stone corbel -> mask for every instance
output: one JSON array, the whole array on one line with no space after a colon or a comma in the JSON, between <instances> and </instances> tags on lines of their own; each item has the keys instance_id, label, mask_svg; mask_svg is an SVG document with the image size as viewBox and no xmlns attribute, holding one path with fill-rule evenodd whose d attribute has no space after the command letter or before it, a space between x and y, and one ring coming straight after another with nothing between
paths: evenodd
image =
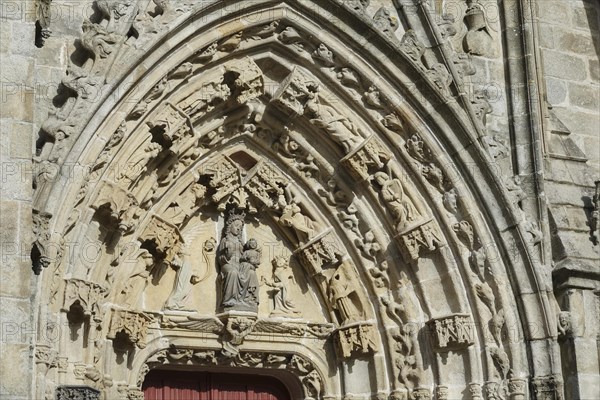
<instances>
[{"instance_id":1,"label":"stone corbel","mask_svg":"<svg viewBox=\"0 0 600 400\"><path fill-rule=\"evenodd\" d=\"M406 261L409 262L417 260L420 256L422 252L429 251L434 251L443 246L442 236L436 223L433 219L430 218L424 221L419 221L405 229L395 237L401 245L400 249Z\"/></svg>"},{"instance_id":2,"label":"stone corbel","mask_svg":"<svg viewBox=\"0 0 600 400\"><path fill-rule=\"evenodd\" d=\"M101 322L100 303L104 300L108 293L106 288L96 283L82 280L80 279L70 279L66 281L65 289L65 293L62 311L68 312L74 303L78 302L79 305L83 310L84 315L90 318L96 322Z\"/></svg>"},{"instance_id":3,"label":"stone corbel","mask_svg":"<svg viewBox=\"0 0 600 400\"><path fill-rule=\"evenodd\" d=\"M450 316L433 319L427 322L428 327L433 334L434 346L434 350L440 352L446 352L452 350L458 350L467 348L475 343L475 327L471 315L467 314L455 314Z\"/></svg>"},{"instance_id":4,"label":"stone corbel","mask_svg":"<svg viewBox=\"0 0 600 400\"><path fill-rule=\"evenodd\" d=\"M239 348L243 344L245 337L249 335L253 330L257 320L257 316L255 313L245 312L228 312L216 316L220 319L224 326L224 331L221 338L222 340L222 349L221 353L226 357L234 357L238 355L240 351Z\"/></svg>"},{"instance_id":5,"label":"stone corbel","mask_svg":"<svg viewBox=\"0 0 600 400\"><path fill-rule=\"evenodd\" d=\"M35 240L33 243L33 247L31 253L33 271L37 274L41 273L42 269L48 267L52 261L52 257L50 253L51 241L50 242L51 236L49 230L49 223L52 216L50 213L39 211L34 209L32 213L33 223L33 232Z\"/></svg>"},{"instance_id":6,"label":"stone corbel","mask_svg":"<svg viewBox=\"0 0 600 400\"><path fill-rule=\"evenodd\" d=\"M98 190L93 196L95 200L91 207L97 210L108 204L110 211L110 215L118 230L122 232L131 232L133 225L133 220L138 206L137 201L133 195L115 183L105 180Z\"/></svg>"},{"instance_id":7,"label":"stone corbel","mask_svg":"<svg viewBox=\"0 0 600 400\"><path fill-rule=\"evenodd\" d=\"M345 166L356 179L360 181L366 181L376 172L382 170L392 157L380 140L373 136L371 136L362 143L341 160L341 164Z\"/></svg>"}]
</instances>

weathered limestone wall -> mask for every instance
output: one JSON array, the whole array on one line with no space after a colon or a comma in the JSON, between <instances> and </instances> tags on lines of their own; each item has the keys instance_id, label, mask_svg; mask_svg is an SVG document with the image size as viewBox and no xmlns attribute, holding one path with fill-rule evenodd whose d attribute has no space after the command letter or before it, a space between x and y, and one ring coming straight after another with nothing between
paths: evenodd
<instances>
[{"instance_id":1,"label":"weathered limestone wall","mask_svg":"<svg viewBox=\"0 0 600 400\"><path fill-rule=\"evenodd\" d=\"M594 181L600 179L600 87L599 58L600 52L600 3L592 0L575 0L571 1L538 1L539 17L539 41L542 59L542 69L547 91L547 99L553 113L564 125L555 122L546 127L548 156L545 167L546 191L548 196L551 222L551 228L554 232L553 249L555 288L561 310L571 314L565 314L564 319L570 318L571 331L560 339L566 395L570 399L580 398L585 399L596 397L599 389L597 375L600 368L596 351L599 329L598 312L598 262L599 252L598 237L593 234L591 214L595 189ZM585 158L569 151L560 153L552 141L557 139L557 133L552 130L570 133L567 137L584 152Z\"/></svg>"},{"instance_id":2,"label":"weathered limestone wall","mask_svg":"<svg viewBox=\"0 0 600 400\"><path fill-rule=\"evenodd\" d=\"M38 17L34 0L13 0L0 3L0 76L1 92L0 115L0 325L1 332L0 345L0 398L21 399L35 398L35 390L32 386L35 365L33 345L36 340L36 296L39 279L33 274L30 255L33 238L32 209L32 158L35 153L35 144L41 124L47 119L60 82L75 46L75 39L79 37L82 21L94 13L91 1L53 1L51 8L51 36L45 40L43 47L35 47L36 33L35 22ZM48 338L57 337L59 331L51 329Z\"/></svg>"},{"instance_id":3,"label":"weathered limestone wall","mask_svg":"<svg viewBox=\"0 0 600 400\"><path fill-rule=\"evenodd\" d=\"M32 235L31 202L32 198L31 175L33 139L35 130L35 87L37 66L39 62L38 52L34 45L34 24L35 18L33 1L22 2L4 1L0 4L0 66L1 97L0 112L0 281L0 327L1 331L0 346L0 397L14 399L31 399L33 359L32 352L36 329L34 322L32 297L37 279L33 277L29 255Z\"/></svg>"},{"instance_id":4,"label":"weathered limestone wall","mask_svg":"<svg viewBox=\"0 0 600 400\"><path fill-rule=\"evenodd\" d=\"M593 0L572 0L568 1L538 1L540 23L539 42L541 50L543 70L548 93L548 101L558 117L572 133L572 138L579 147L584 150L589 159L591 168L598 173L600 161L600 136L598 129L600 122L600 94L599 87L600 77L598 56L600 52L599 21L600 4Z\"/></svg>"}]
</instances>

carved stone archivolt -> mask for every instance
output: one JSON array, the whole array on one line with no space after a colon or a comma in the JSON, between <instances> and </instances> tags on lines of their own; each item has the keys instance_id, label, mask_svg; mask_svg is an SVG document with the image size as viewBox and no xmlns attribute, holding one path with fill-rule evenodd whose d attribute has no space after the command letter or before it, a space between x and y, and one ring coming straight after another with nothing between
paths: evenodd
<instances>
[{"instance_id":1,"label":"carved stone archivolt","mask_svg":"<svg viewBox=\"0 0 600 400\"><path fill-rule=\"evenodd\" d=\"M521 376L529 376L523 341L507 342L502 338L508 324L518 322L510 310L518 310L503 259L494 256L505 242L488 233L488 213L479 213L477 199L454 163L472 159L443 143L473 143L473 154L485 147L494 159L505 156L503 145L488 138L472 139L467 111L452 120L469 125L447 141L441 120L430 130L404 96L413 96L404 83L390 82L388 67L399 77L418 75L428 85L444 100L444 113L454 115L458 108L474 109L485 123L485 101L455 104L462 92L461 79L470 74L468 57L439 57L438 50L423 42L422 33L408 28L399 43L395 34L401 20L393 9L356 1L334 6L357 23L365 23L407 63L389 63L382 74L377 55L365 48L372 61L348 53L342 39L328 30L314 31L321 18L294 21L284 15L305 6L289 1L255 3L256 10L268 4L270 17L258 16L244 27L216 18L213 37L198 26L198 36L182 38L184 30L173 29L193 11L199 21L222 5L201 8L189 1L158 2L149 9L142 3L127 1L120 5L98 0L99 21L84 23L81 45L87 52L80 67L71 66L62 84L70 90L65 101L43 126L37 163L45 167L62 165L66 157L91 167L83 179L51 187L49 168L39 173L35 198L65 207L34 212L36 270L52 265L51 232L62 232L99 248L96 259L79 262L80 253L55 259L59 281L51 283L55 294L64 281L64 303L48 305L48 319L61 321L82 309L87 330L97 335L85 346L76 331L53 349L40 348L39 365L46 365L57 384L88 383L112 395L139 399L145 371L166 366L282 369L298 376L306 399L362 398L431 398L434 386L439 399L470 393L482 399L482 381L487 394L507 388L517 397L523 393ZM124 54L136 59L169 31L172 36L158 63L135 71L136 99L127 92L108 115L90 116L92 93L120 81L120 70L130 71ZM440 17L431 26L444 40L454 35L452 19ZM451 384L439 356L455 370L465 369L469 381ZM521 231L535 247L542 235L533 221L521 223ZM483 27L466 18L473 55ZM138 376L129 365L141 365L139 354L156 350ZM446 351L468 352L468 362L443 356ZM67 368L54 368L53 354L65 354ZM435 340L422 340L427 327ZM330 370L317 369L311 357ZM252 12L241 2L240 13ZM68 151L85 148L81 156ZM430 321L431 315L451 315ZM125 363L123 344L129 349Z\"/></svg>"}]
</instances>

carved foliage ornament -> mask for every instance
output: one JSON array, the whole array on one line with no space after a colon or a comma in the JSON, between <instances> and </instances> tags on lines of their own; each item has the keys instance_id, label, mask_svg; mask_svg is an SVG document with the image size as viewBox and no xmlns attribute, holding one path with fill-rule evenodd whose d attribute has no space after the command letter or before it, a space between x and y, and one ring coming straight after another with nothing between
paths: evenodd
<instances>
[{"instance_id":1,"label":"carved foliage ornament","mask_svg":"<svg viewBox=\"0 0 600 400\"><path fill-rule=\"evenodd\" d=\"M75 399L80 400L100 400L101 393L100 391L87 386L60 386L56 388L56 400L71 400Z\"/></svg>"}]
</instances>

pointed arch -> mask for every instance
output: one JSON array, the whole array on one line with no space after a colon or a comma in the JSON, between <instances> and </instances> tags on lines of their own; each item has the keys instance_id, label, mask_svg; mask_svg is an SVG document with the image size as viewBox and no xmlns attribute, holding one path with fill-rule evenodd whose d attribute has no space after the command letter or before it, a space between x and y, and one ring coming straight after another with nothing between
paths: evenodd
<instances>
[{"instance_id":1,"label":"pointed arch","mask_svg":"<svg viewBox=\"0 0 600 400\"><path fill-rule=\"evenodd\" d=\"M87 329L99 333L99 345L77 361L86 373L59 379L82 380L101 387L107 375L136 391L134 383L147 360L143 358L146 336L155 350L164 350L170 345L203 350L185 318L202 318L194 326L207 336L211 352L223 344L264 352L269 350L258 331L232 333L228 326L233 317L219 315L184 316L184 324L164 309L139 309L119 301L117 280L147 275L151 263L164 269L155 279L177 278L172 270L183 269L184 226L194 218L197 225L206 206L214 219L231 204L257 214L257 225L267 218L283 235L286 248L297 258L311 290L321 291L315 309L325 310L318 321L307 320L297 326L276 322L279 346L288 335L298 341L312 334L319 340L323 381L332 380L330 397L349 394L430 395L434 387L450 387L453 394L487 382L488 388L505 388L549 371L537 371L531 352L541 349L551 358L555 348L544 340L553 334L552 305L540 280L530 226L518 219L518 206L491 167L485 140L477 135L479 125L451 94L454 89L443 69L425 69L418 59L421 46L409 32L401 42L383 34L356 14L333 1L213 3L180 15L177 10L163 9L151 24L140 17L138 38L111 31L112 16L86 27L82 41L93 56L80 66L72 66L63 83L74 93L43 128L49 140L41 145L36 195L37 209L52 215L50 231L67 241L98 246L97 257L88 257L78 248L74 258L58 258L43 275L42 317L66 322L73 302L97 305ZM363 315L352 322L338 313L331 295L331 279L343 269ZM297 206L290 217L300 216L306 227L280 223L288 207ZM168 33L143 30L172 16ZM296 353L307 355L313 351L309 345L296 343ZM339 24L327 23L327 5L338 18ZM60 350L70 352L82 343L63 342ZM245 322L253 327L266 319L260 315ZM464 377L451 378L451 368L465 370ZM178 207L177 219L163 216L172 207ZM113 354L122 352L130 359L122 365ZM63 167L53 181L49 171L56 165ZM222 222L214 222L214 240ZM495 193L496 203L483 194ZM141 291L153 289L146 282Z\"/></svg>"}]
</instances>

